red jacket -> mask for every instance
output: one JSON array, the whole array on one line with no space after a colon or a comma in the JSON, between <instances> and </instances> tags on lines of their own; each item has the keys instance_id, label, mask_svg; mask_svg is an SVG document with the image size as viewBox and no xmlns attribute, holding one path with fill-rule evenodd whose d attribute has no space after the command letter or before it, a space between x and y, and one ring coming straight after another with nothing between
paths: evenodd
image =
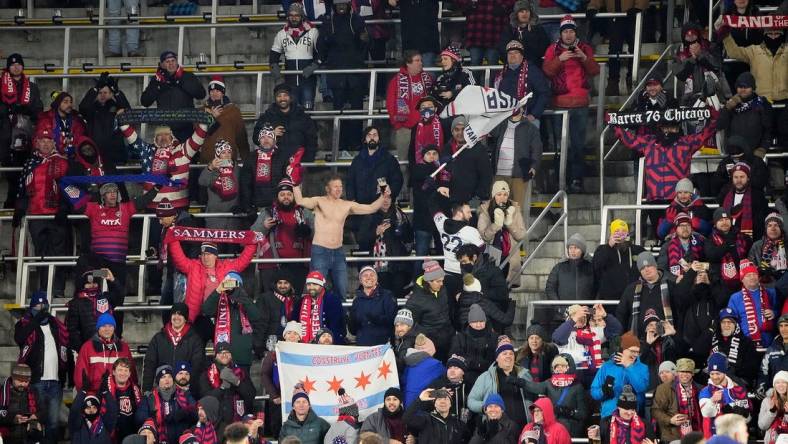
<instances>
[{"instance_id":1,"label":"red jacket","mask_svg":"<svg viewBox=\"0 0 788 444\"><path fill-rule=\"evenodd\" d=\"M188 284L185 298L185 302L189 309L189 321L193 323L201 311L202 304L205 299L205 284L207 277L206 270L200 259L190 259L184 253L179 241L174 241L169 244L169 256L178 270L186 275ZM239 257L232 259L217 259L215 267L215 277L220 282L228 272L233 271L240 273L249 265L256 251L257 244L250 244L245 246Z\"/></svg>"},{"instance_id":2,"label":"red jacket","mask_svg":"<svg viewBox=\"0 0 788 444\"><path fill-rule=\"evenodd\" d=\"M131 363L131 380L137 385L136 367L128 345L122 339L115 338L109 343L104 342L96 335L91 339L85 342L80 349L74 372L74 383L77 390L94 391L98 390L101 385L101 377L112 375L112 368L115 361L119 358L127 358ZM83 375L87 375L88 381L83 380Z\"/></svg>"},{"instance_id":3,"label":"red jacket","mask_svg":"<svg viewBox=\"0 0 788 444\"><path fill-rule=\"evenodd\" d=\"M414 76L409 76L406 67L401 67L399 72L393 76L389 83L387 88L386 107L388 112L391 125L393 130L404 128L412 128L417 124L420 118L416 105L419 100L427 95L432 88L434 81L431 74L424 72ZM407 87L403 83L402 87L408 91L400 91L400 78L405 78L402 76L407 76ZM405 114L405 107L407 107L407 114Z\"/></svg>"},{"instance_id":4,"label":"red jacket","mask_svg":"<svg viewBox=\"0 0 788 444\"><path fill-rule=\"evenodd\" d=\"M538 398L532 405L542 410L544 418L543 430L547 444L571 444L571 437L569 433L563 425L556 421L552 403L550 399L546 397ZM523 434L528 431L534 429L534 423L530 423L525 425L517 442L523 442L524 438Z\"/></svg>"},{"instance_id":5,"label":"red jacket","mask_svg":"<svg viewBox=\"0 0 788 444\"><path fill-rule=\"evenodd\" d=\"M49 129L53 136L56 148L59 153L64 154L66 150L65 141L66 134L56 124L57 111L52 108L39 114L36 124L36 131L41 131L44 129ZM81 117L76 111L72 111L66 119L71 125L70 131L74 142L76 148L76 143L87 136L85 124Z\"/></svg>"},{"instance_id":6,"label":"red jacket","mask_svg":"<svg viewBox=\"0 0 788 444\"><path fill-rule=\"evenodd\" d=\"M561 43L557 42L550 45L544 55L543 71L553 82L553 103L555 107L570 108L580 108L589 106L591 85L590 78L599 74L600 70L598 63L594 59L593 48L585 42L579 42L576 46L585 53L587 59L583 62L576 58L571 58L563 62L557 57L566 50Z\"/></svg>"},{"instance_id":7,"label":"red jacket","mask_svg":"<svg viewBox=\"0 0 788 444\"><path fill-rule=\"evenodd\" d=\"M68 168L68 160L54 150L53 153L43 159L37 166L33 167L24 179L24 194L28 199L26 211L28 215L49 215L56 214L60 206L61 194L61 190L57 183L58 180L66 175ZM28 160L32 166L38 159L31 159Z\"/></svg>"}]
</instances>

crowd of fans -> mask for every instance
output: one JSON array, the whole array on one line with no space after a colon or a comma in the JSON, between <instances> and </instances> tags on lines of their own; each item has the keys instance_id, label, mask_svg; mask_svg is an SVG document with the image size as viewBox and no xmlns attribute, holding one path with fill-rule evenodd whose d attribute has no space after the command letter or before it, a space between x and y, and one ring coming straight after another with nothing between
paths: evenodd
<instances>
[{"instance_id":1,"label":"crowd of fans","mask_svg":"<svg viewBox=\"0 0 788 444\"><path fill-rule=\"evenodd\" d=\"M646 202L666 204L668 209L649 211L649 237L659 245L657 256L634 242L628 222L617 218L592 256L581 234L567 238L566 258L554 266L545 284L545 299L567 302L563 308L538 309L521 345L513 342L515 304L510 291L518 286L528 199L546 145L563 137L545 109L569 111L568 188L582 193L591 78L600 73L592 45L581 38L573 16L541 24L538 11L571 10L571 1L458 2L468 18L463 43L473 64L504 62L492 85L513 98L533 97L479 143L465 146L466 116L443 119L438 116L476 76L464 66L460 41L440 49L436 2L409 0L287 2L286 24L275 36L268 56L276 83L273 102L259 117L250 138L224 78L213 77L206 91L195 75L182 69L173 51L162 52L158 71L140 97L142 106L174 111L192 109L197 99L214 124L178 120L156 127L150 140L132 124L117 122L131 105L113 77L102 73L77 106L71 93L56 91L46 112L37 85L24 74L24 57L12 53L0 78L0 155L5 164L23 168L6 176L9 186L5 206L14 209L14 227L30 215L27 226L38 256L67 256L75 243L80 256L71 275L73 294L66 294L69 271L57 267L51 293L36 290L13 332L21 354L0 392L0 435L10 443L57 442L67 435L73 443L266 443L266 435L285 443L506 443L569 444L571 437L609 444L649 444L660 441L746 443L750 432L774 443L788 439L788 259L785 246L786 197L769 173L782 165L764 157L785 145L787 111L770 106L788 101L788 56L784 28L729 30L721 19L714 26L721 45L706 41L702 27L686 23L672 71L685 87L675 99L654 75L636 99L632 111L663 111L681 106L709 108L709 121L667 121L635 128L615 127L616 138L644 159ZM361 421L358 402L338 391L338 420L330 424L311 409L308 391L295 390L285 419L275 346L278 341L357 346L392 345L400 382L386 390L382 408ZM347 121L337 136L342 146L358 148L346 176L328 176L321 195L306 197L304 162L314 161L318 148L317 126L306 111L314 109L317 88L335 110L362 108L367 78L357 73L315 75L316 68L353 69L384 57L389 28L363 21L384 16L383 8L400 8L404 62L384 88L391 131ZM146 346L140 370L123 335L122 307L127 291L127 252L140 239L131 216L154 212L147 258L159 261L148 273L149 294L161 294L162 326ZM646 4L591 0L585 13L627 12L609 25L610 52L616 54L633 41L634 18ZM258 243L236 244L177 240L174 227L258 232ZM719 147L725 155L714 173L694 173L691 157L703 147ZM346 234L352 234L362 256L356 288L350 288ZM619 95L620 68L615 57L610 60L607 95ZM722 61L725 54L750 65L730 82ZM203 202L207 213L233 213L233 217L195 218L188 211L192 201ZM64 387L75 392L65 429L60 418ZM139 160L143 175L117 176L116 166ZM64 321L49 313L51 301L69 297ZM757 15L747 0L735 0L729 14ZM139 55L138 34L127 30L127 55ZM398 261L390 258L436 253L444 260ZM80 236L73 240L68 213L83 213L89 220L73 224ZM109 35L110 55L121 54L119 33ZM574 304L580 299L615 300L616 306ZM437 77L424 70L438 59L441 71ZM262 367L258 385L251 380L253 365ZM39 288L47 288L48 275L39 274ZM206 165L197 175L189 172L195 163ZM409 199L412 216L399 205ZM264 407L254 399L267 394Z\"/></svg>"}]
</instances>

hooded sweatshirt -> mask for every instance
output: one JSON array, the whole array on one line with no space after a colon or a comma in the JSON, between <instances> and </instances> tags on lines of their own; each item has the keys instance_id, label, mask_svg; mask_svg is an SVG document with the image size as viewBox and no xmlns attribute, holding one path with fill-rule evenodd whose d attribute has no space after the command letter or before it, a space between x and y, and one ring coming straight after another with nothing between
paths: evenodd
<instances>
[{"instance_id":1,"label":"hooded sweatshirt","mask_svg":"<svg viewBox=\"0 0 788 444\"><path fill-rule=\"evenodd\" d=\"M571 443L571 438L566 428L556 420L552 402L546 398L540 398L534 402L534 407L541 409L543 414L543 422L539 424L532 422L525 425L522 431L518 442L522 442L525 438L525 432L533 430L540 430L540 443L542 434L544 436L546 444L567 444Z\"/></svg>"}]
</instances>

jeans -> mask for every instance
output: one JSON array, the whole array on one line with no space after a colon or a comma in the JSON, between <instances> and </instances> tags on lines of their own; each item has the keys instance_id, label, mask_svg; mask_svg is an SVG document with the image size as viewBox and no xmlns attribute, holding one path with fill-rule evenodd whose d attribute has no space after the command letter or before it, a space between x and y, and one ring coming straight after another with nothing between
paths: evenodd
<instances>
[{"instance_id":1,"label":"jeans","mask_svg":"<svg viewBox=\"0 0 788 444\"><path fill-rule=\"evenodd\" d=\"M569 110L569 141L567 158L568 166L568 181L577 180L583 180L585 166L584 159L586 140L586 131L588 116L588 108L583 107L581 108L574 108Z\"/></svg>"},{"instance_id":2,"label":"jeans","mask_svg":"<svg viewBox=\"0 0 788 444\"><path fill-rule=\"evenodd\" d=\"M417 256L425 256L429 255L431 245L433 238L433 232L427 231L415 230L414 234L415 236L415 251ZM414 276L418 276L422 274L422 262L416 261L414 263Z\"/></svg>"},{"instance_id":3,"label":"jeans","mask_svg":"<svg viewBox=\"0 0 788 444\"><path fill-rule=\"evenodd\" d=\"M317 81L317 77L314 75L307 79L301 77L300 80L301 84L297 86L292 84L293 87L295 102L301 105L307 110L311 110L314 108L315 90Z\"/></svg>"},{"instance_id":4,"label":"jeans","mask_svg":"<svg viewBox=\"0 0 788 444\"><path fill-rule=\"evenodd\" d=\"M472 47L469 48L471 61L471 66L477 66L482 65L483 59L487 59L488 65L498 65L499 55L497 49L493 48Z\"/></svg>"},{"instance_id":5,"label":"jeans","mask_svg":"<svg viewBox=\"0 0 788 444\"><path fill-rule=\"evenodd\" d=\"M63 395L62 387L59 381L48 380L46 381L40 381L32 385L36 392L41 403L45 406L47 414L46 418L39 418L39 420L45 427L46 438L45 442L53 444L58 443L58 436L59 416Z\"/></svg>"},{"instance_id":6,"label":"jeans","mask_svg":"<svg viewBox=\"0 0 788 444\"><path fill-rule=\"evenodd\" d=\"M121 17L121 6L125 6L127 14L128 13L135 7L138 14L140 10L140 4L139 0L107 0L107 17ZM110 52L121 53L121 42L120 29L108 29L107 36L108 48ZM131 29L126 29L126 47L129 52L138 50L139 46L139 28L133 28ZM120 20L108 20L107 23L112 25L119 24Z\"/></svg>"},{"instance_id":7,"label":"jeans","mask_svg":"<svg viewBox=\"0 0 788 444\"><path fill-rule=\"evenodd\" d=\"M312 245L310 268L323 274L324 278L328 279L330 274L333 291L344 300L347 296L347 282L348 278L347 265L344 252L342 248L331 249L316 245Z\"/></svg>"}]
</instances>

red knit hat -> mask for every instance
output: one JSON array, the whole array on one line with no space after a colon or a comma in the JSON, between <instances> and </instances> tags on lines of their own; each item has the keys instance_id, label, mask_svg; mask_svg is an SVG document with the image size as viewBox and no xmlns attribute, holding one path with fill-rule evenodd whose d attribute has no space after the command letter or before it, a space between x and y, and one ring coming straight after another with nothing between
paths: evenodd
<instances>
[{"instance_id":1,"label":"red knit hat","mask_svg":"<svg viewBox=\"0 0 788 444\"><path fill-rule=\"evenodd\" d=\"M447 47L440 53L440 56L446 56L455 61L456 62L460 62L461 60L460 49L454 46L451 45Z\"/></svg>"},{"instance_id":2,"label":"red knit hat","mask_svg":"<svg viewBox=\"0 0 788 444\"><path fill-rule=\"evenodd\" d=\"M208 86L208 90L218 90L222 92L226 92L226 86L224 82L223 77L218 75L214 75L211 79Z\"/></svg>"},{"instance_id":3,"label":"red knit hat","mask_svg":"<svg viewBox=\"0 0 788 444\"><path fill-rule=\"evenodd\" d=\"M737 162L733 167L730 173L732 177L733 172L740 171L744 172L749 178L751 173L751 169L750 167L747 163L743 162Z\"/></svg>"},{"instance_id":4,"label":"red knit hat","mask_svg":"<svg viewBox=\"0 0 788 444\"><path fill-rule=\"evenodd\" d=\"M690 223L691 225L691 219L690 217L687 213L681 212L675 216L673 221L675 226L678 227L680 224L685 223Z\"/></svg>"},{"instance_id":5,"label":"red knit hat","mask_svg":"<svg viewBox=\"0 0 788 444\"><path fill-rule=\"evenodd\" d=\"M305 284L311 283L319 285L325 288L325 278L320 271L315 270L308 273L306 279Z\"/></svg>"},{"instance_id":6,"label":"red knit hat","mask_svg":"<svg viewBox=\"0 0 788 444\"><path fill-rule=\"evenodd\" d=\"M747 274L754 273L757 275L758 273L757 267L748 259L744 259L740 261L739 272L740 278L743 279Z\"/></svg>"}]
</instances>

